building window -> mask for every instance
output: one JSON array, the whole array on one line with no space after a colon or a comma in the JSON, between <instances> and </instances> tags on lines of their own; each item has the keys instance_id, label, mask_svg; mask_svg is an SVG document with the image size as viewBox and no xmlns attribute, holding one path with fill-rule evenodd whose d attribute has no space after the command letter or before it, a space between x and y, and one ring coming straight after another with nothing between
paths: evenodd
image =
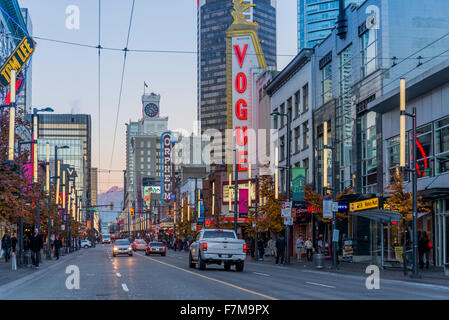
<instances>
[{"instance_id":1,"label":"building window","mask_svg":"<svg viewBox=\"0 0 449 320\"><path fill-rule=\"evenodd\" d=\"M299 152L300 150L300 128L298 125L298 127L294 129L294 148L295 152Z\"/></svg>"},{"instance_id":2,"label":"building window","mask_svg":"<svg viewBox=\"0 0 449 320\"><path fill-rule=\"evenodd\" d=\"M280 108L280 112L281 114L285 114L285 104L283 104L285 103L281 104ZM281 129L284 125L284 116L281 115L279 118L280 118L280 127Z\"/></svg>"},{"instance_id":3,"label":"building window","mask_svg":"<svg viewBox=\"0 0 449 320\"><path fill-rule=\"evenodd\" d=\"M321 98L322 104L324 104L331 100L332 96L332 63L329 63L321 69Z\"/></svg>"},{"instance_id":4,"label":"building window","mask_svg":"<svg viewBox=\"0 0 449 320\"><path fill-rule=\"evenodd\" d=\"M303 113L307 112L309 108L309 102L308 93L309 89L308 88L308 84L307 84L302 88L303 94Z\"/></svg>"},{"instance_id":5,"label":"building window","mask_svg":"<svg viewBox=\"0 0 449 320\"><path fill-rule=\"evenodd\" d=\"M293 118L292 115L293 117L292 108L292 97L290 97L287 101L287 113L290 114L290 117Z\"/></svg>"},{"instance_id":6,"label":"building window","mask_svg":"<svg viewBox=\"0 0 449 320\"><path fill-rule=\"evenodd\" d=\"M295 117L299 115L300 113L300 91L298 90L295 94L294 111L294 113Z\"/></svg>"},{"instance_id":7,"label":"building window","mask_svg":"<svg viewBox=\"0 0 449 320\"><path fill-rule=\"evenodd\" d=\"M362 153L361 157L362 161L362 185L363 193L376 193L375 189L377 184L377 160L376 156L377 146L376 126L375 123L376 119L376 115L374 112L370 112L362 116L361 123L361 141L362 145L361 148Z\"/></svg>"},{"instance_id":8,"label":"building window","mask_svg":"<svg viewBox=\"0 0 449 320\"><path fill-rule=\"evenodd\" d=\"M377 34L376 29L368 29L361 37L361 59L362 57L361 66L362 64L361 76L362 78L368 75L376 70L377 43Z\"/></svg>"},{"instance_id":9,"label":"building window","mask_svg":"<svg viewBox=\"0 0 449 320\"><path fill-rule=\"evenodd\" d=\"M280 138L280 144L279 159L280 157L279 161L281 161L281 162L285 160L285 139L284 139L285 137L284 136Z\"/></svg>"},{"instance_id":10,"label":"building window","mask_svg":"<svg viewBox=\"0 0 449 320\"><path fill-rule=\"evenodd\" d=\"M433 176L433 147L432 128L432 124L428 124L417 129L417 146L416 150L417 158L417 168L418 178ZM410 140L414 138L410 131L409 133Z\"/></svg>"},{"instance_id":11,"label":"building window","mask_svg":"<svg viewBox=\"0 0 449 320\"><path fill-rule=\"evenodd\" d=\"M302 128L303 134L303 149L304 149L308 148L309 144L309 133L308 122L306 122L302 124L303 130Z\"/></svg>"},{"instance_id":12,"label":"building window","mask_svg":"<svg viewBox=\"0 0 449 320\"><path fill-rule=\"evenodd\" d=\"M440 120L435 123L435 146L436 168L436 174L440 174L449 171L449 117L447 117L441 120Z\"/></svg>"}]
</instances>

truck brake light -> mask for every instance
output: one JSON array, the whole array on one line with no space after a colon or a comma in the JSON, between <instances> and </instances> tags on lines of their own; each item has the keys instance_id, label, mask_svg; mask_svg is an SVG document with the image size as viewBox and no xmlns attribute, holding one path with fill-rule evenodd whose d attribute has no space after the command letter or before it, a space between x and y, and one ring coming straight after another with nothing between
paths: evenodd
<instances>
[{"instance_id":1,"label":"truck brake light","mask_svg":"<svg viewBox=\"0 0 449 320\"><path fill-rule=\"evenodd\" d=\"M207 243L203 243L202 245L202 249L203 251L207 251Z\"/></svg>"}]
</instances>

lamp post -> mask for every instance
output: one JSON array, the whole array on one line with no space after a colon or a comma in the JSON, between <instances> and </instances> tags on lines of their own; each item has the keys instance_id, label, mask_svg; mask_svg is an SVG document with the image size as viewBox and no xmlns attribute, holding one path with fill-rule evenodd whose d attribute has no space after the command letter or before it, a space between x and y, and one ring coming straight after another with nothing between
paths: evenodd
<instances>
[{"instance_id":1,"label":"lamp post","mask_svg":"<svg viewBox=\"0 0 449 320\"><path fill-rule=\"evenodd\" d=\"M19 216L19 266L23 265L23 218ZM31 144L31 145L36 142L34 141L19 141L18 144L18 149L19 169L19 175L22 176L22 169L21 150L21 146L24 145ZM19 191L19 197L23 196L22 195L22 188L20 188Z\"/></svg>"},{"instance_id":2,"label":"lamp post","mask_svg":"<svg viewBox=\"0 0 449 320\"><path fill-rule=\"evenodd\" d=\"M417 116L416 107L413 106L412 113L406 113L406 86L405 79L401 77L400 82L400 167L402 171L408 171L412 173L412 207L413 228L412 232L413 250L413 264L411 278L419 278L418 269L418 247L417 224L417 165L416 160L417 136ZM406 116L413 118L413 131L412 138L413 142L412 163L407 169L405 162L405 147L406 125Z\"/></svg>"},{"instance_id":3,"label":"lamp post","mask_svg":"<svg viewBox=\"0 0 449 320\"><path fill-rule=\"evenodd\" d=\"M38 127L38 118L37 113L42 112L52 112L54 111L51 107L47 107L41 109L33 108L33 117L32 134L32 138L35 142L32 147L33 165L33 182L34 184L38 183ZM36 226L40 233L40 218L39 207L37 203L36 208Z\"/></svg>"},{"instance_id":4,"label":"lamp post","mask_svg":"<svg viewBox=\"0 0 449 320\"><path fill-rule=\"evenodd\" d=\"M291 113L281 113L277 111L271 113L271 116L283 116L287 117L287 156L286 160L287 164L286 166L287 172L287 183L286 188L287 198L287 202L291 202L291 196L290 192L291 182L291 141L290 142L291 134ZM286 224L286 235L287 253L285 261L285 264L290 264L290 226Z\"/></svg>"},{"instance_id":5,"label":"lamp post","mask_svg":"<svg viewBox=\"0 0 449 320\"><path fill-rule=\"evenodd\" d=\"M60 164L58 158L58 150L61 149L67 149L70 147L66 145L62 146L59 146L55 145L55 164L56 184L56 190L55 201L57 206L56 210L58 211L59 207L59 196L60 178ZM55 233L57 237L58 235L58 228L56 223L56 228ZM57 211L57 217L59 213Z\"/></svg>"},{"instance_id":6,"label":"lamp post","mask_svg":"<svg viewBox=\"0 0 449 320\"><path fill-rule=\"evenodd\" d=\"M327 132L328 124L326 120L323 124L323 149L324 155L323 160L324 158L323 165L323 186L325 190L324 194L327 194L327 190L329 189L327 181L327 149L330 149L332 152L332 201L335 202L336 200L336 186L335 153L335 146L328 146L328 136ZM332 240L332 265L335 270L337 267L337 254L336 250L338 242ZM332 211L332 234L334 235L336 231L336 212Z\"/></svg>"}]
</instances>

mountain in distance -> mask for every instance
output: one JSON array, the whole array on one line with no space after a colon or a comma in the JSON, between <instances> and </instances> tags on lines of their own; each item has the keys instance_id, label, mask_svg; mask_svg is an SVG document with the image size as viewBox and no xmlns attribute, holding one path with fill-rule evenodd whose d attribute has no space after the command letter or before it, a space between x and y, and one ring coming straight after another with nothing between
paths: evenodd
<instances>
[{"instance_id":1,"label":"mountain in distance","mask_svg":"<svg viewBox=\"0 0 449 320\"><path fill-rule=\"evenodd\" d=\"M98 205L107 205L107 207L99 207L100 217L102 224L102 233L107 233L107 226L110 222L114 223L120 212L123 200L124 192L123 187L113 186L107 192L98 194L97 199ZM115 205L112 212L109 206L111 202Z\"/></svg>"}]
</instances>

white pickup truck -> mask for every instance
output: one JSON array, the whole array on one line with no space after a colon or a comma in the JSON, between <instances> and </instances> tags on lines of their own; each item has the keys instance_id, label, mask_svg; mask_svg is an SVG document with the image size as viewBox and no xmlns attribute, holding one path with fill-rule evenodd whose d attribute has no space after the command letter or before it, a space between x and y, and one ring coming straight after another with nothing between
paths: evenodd
<instances>
[{"instance_id":1,"label":"white pickup truck","mask_svg":"<svg viewBox=\"0 0 449 320\"><path fill-rule=\"evenodd\" d=\"M245 258L246 258L246 244L244 240L238 239L234 230L214 229L202 229L198 235L196 240L190 245L189 262L189 268L195 268L197 263L198 263L200 269L204 270L207 264L216 264L221 265L223 262L225 270L229 270L232 264L236 266L236 271L240 272L243 271Z\"/></svg>"}]
</instances>

